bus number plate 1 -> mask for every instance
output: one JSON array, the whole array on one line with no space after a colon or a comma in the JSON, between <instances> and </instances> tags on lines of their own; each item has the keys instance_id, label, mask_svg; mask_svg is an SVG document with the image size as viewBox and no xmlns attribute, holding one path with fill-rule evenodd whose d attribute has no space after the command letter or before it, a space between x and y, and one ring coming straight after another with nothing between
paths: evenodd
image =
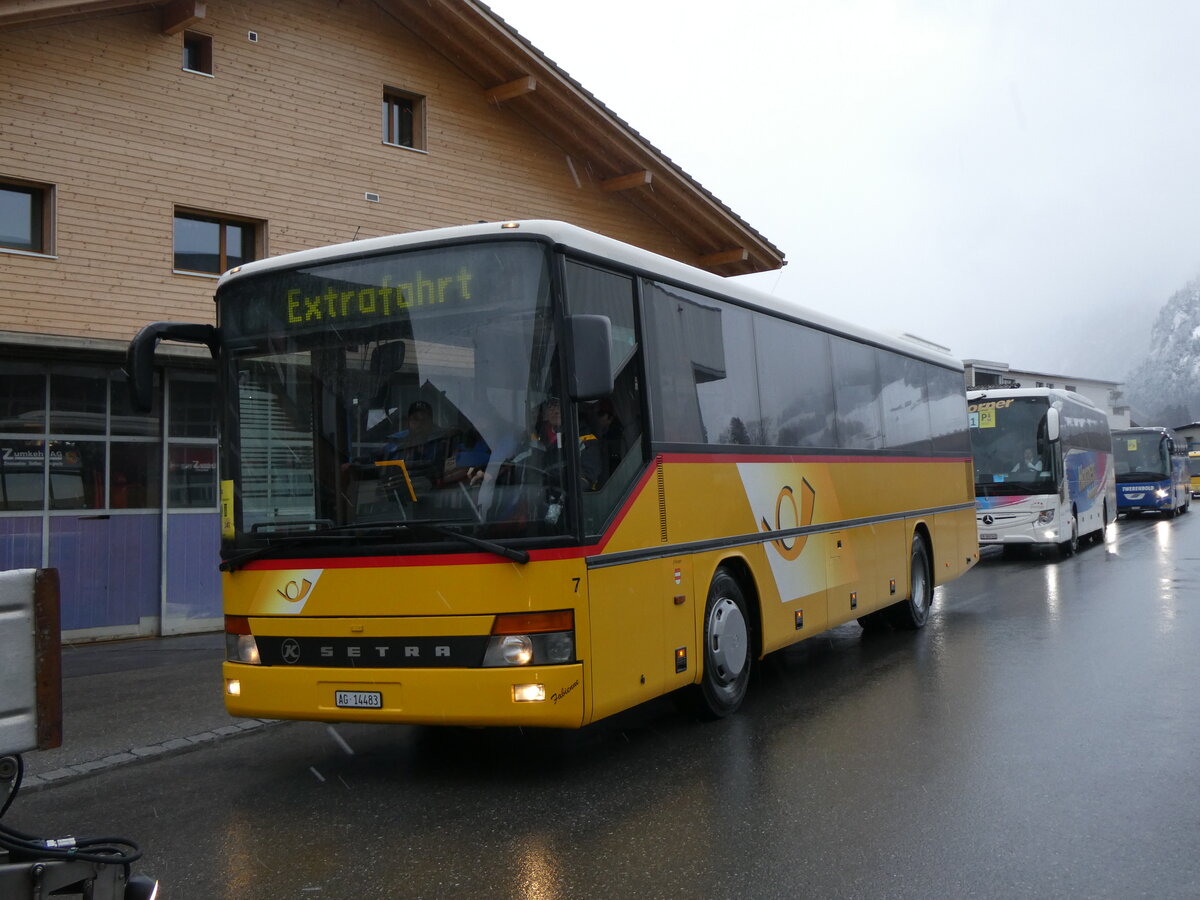
<instances>
[{"instance_id":1,"label":"bus number plate 1","mask_svg":"<svg viewBox=\"0 0 1200 900\"><path fill-rule=\"evenodd\" d=\"M335 705L339 708L361 708L382 709L382 696L380 691L335 691Z\"/></svg>"}]
</instances>

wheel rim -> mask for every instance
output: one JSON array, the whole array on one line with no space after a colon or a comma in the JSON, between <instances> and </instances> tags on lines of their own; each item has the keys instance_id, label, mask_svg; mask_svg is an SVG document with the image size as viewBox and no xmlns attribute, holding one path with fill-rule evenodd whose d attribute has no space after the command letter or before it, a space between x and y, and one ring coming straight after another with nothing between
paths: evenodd
<instances>
[{"instance_id":1,"label":"wheel rim","mask_svg":"<svg viewBox=\"0 0 1200 900\"><path fill-rule=\"evenodd\" d=\"M928 588L928 572L925 560L922 555L914 564L912 575L912 595L914 607L918 613L923 613L928 607L930 600Z\"/></svg>"},{"instance_id":2,"label":"wheel rim","mask_svg":"<svg viewBox=\"0 0 1200 900\"><path fill-rule=\"evenodd\" d=\"M744 669L747 660L749 641L745 618L737 604L728 598L722 598L712 605L708 623L708 650L714 680L724 686L734 682Z\"/></svg>"}]
</instances>

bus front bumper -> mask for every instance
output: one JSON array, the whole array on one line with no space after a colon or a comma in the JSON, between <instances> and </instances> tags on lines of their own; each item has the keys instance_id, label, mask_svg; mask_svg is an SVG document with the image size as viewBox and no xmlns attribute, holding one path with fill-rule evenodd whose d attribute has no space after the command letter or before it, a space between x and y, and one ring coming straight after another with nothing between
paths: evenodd
<instances>
[{"instance_id":1,"label":"bus front bumper","mask_svg":"<svg viewBox=\"0 0 1200 900\"><path fill-rule=\"evenodd\" d=\"M580 728L584 720L583 663L537 667L404 669L262 666L225 662L222 668L226 709L233 716L335 722L403 723L463 726L512 726Z\"/></svg>"}]
</instances>

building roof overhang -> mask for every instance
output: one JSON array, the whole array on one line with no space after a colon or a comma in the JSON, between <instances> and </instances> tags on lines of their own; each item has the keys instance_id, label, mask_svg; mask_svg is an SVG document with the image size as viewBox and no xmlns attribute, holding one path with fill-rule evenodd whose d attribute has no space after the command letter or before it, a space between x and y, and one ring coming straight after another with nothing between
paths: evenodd
<instances>
[{"instance_id":1,"label":"building roof overhang","mask_svg":"<svg viewBox=\"0 0 1200 900\"><path fill-rule=\"evenodd\" d=\"M436 50L479 85L486 99L516 116L560 148L579 179L586 178L602 191L616 194L676 238L692 255L683 261L725 276L779 269L786 261L783 253L487 7L476 0L374 0L377 6ZM174 33L204 19L207 4L195 0L0 0L0 32L154 8L161 9L163 31Z\"/></svg>"}]
</instances>

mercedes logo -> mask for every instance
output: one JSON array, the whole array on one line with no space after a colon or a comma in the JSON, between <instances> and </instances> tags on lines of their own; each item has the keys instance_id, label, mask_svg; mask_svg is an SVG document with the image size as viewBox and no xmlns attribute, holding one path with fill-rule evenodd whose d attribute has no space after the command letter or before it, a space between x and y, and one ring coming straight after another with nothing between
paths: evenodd
<instances>
[{"instance_id":1,"label":"mercedes logo","mask_svg":"<svg viewBox=\"0 0 1200 900\"><path fill-rule=\"evenodd\" d=\"M288 638L283 643L281 647L281 655L284 661L290 665L299 662L301 652L299 643L294 638Z\"/></svg>"},{"instance_id":2,"label":"mercedes logo","mask_svg":"<svg viewBox=\"0 0 1200 900\"><path fill-rule=\"evenodd\" d=\"M994 522L994 518L990 515L983 515L982 520L983 524L991 526Z\"/></svg>"}]
</instances>

